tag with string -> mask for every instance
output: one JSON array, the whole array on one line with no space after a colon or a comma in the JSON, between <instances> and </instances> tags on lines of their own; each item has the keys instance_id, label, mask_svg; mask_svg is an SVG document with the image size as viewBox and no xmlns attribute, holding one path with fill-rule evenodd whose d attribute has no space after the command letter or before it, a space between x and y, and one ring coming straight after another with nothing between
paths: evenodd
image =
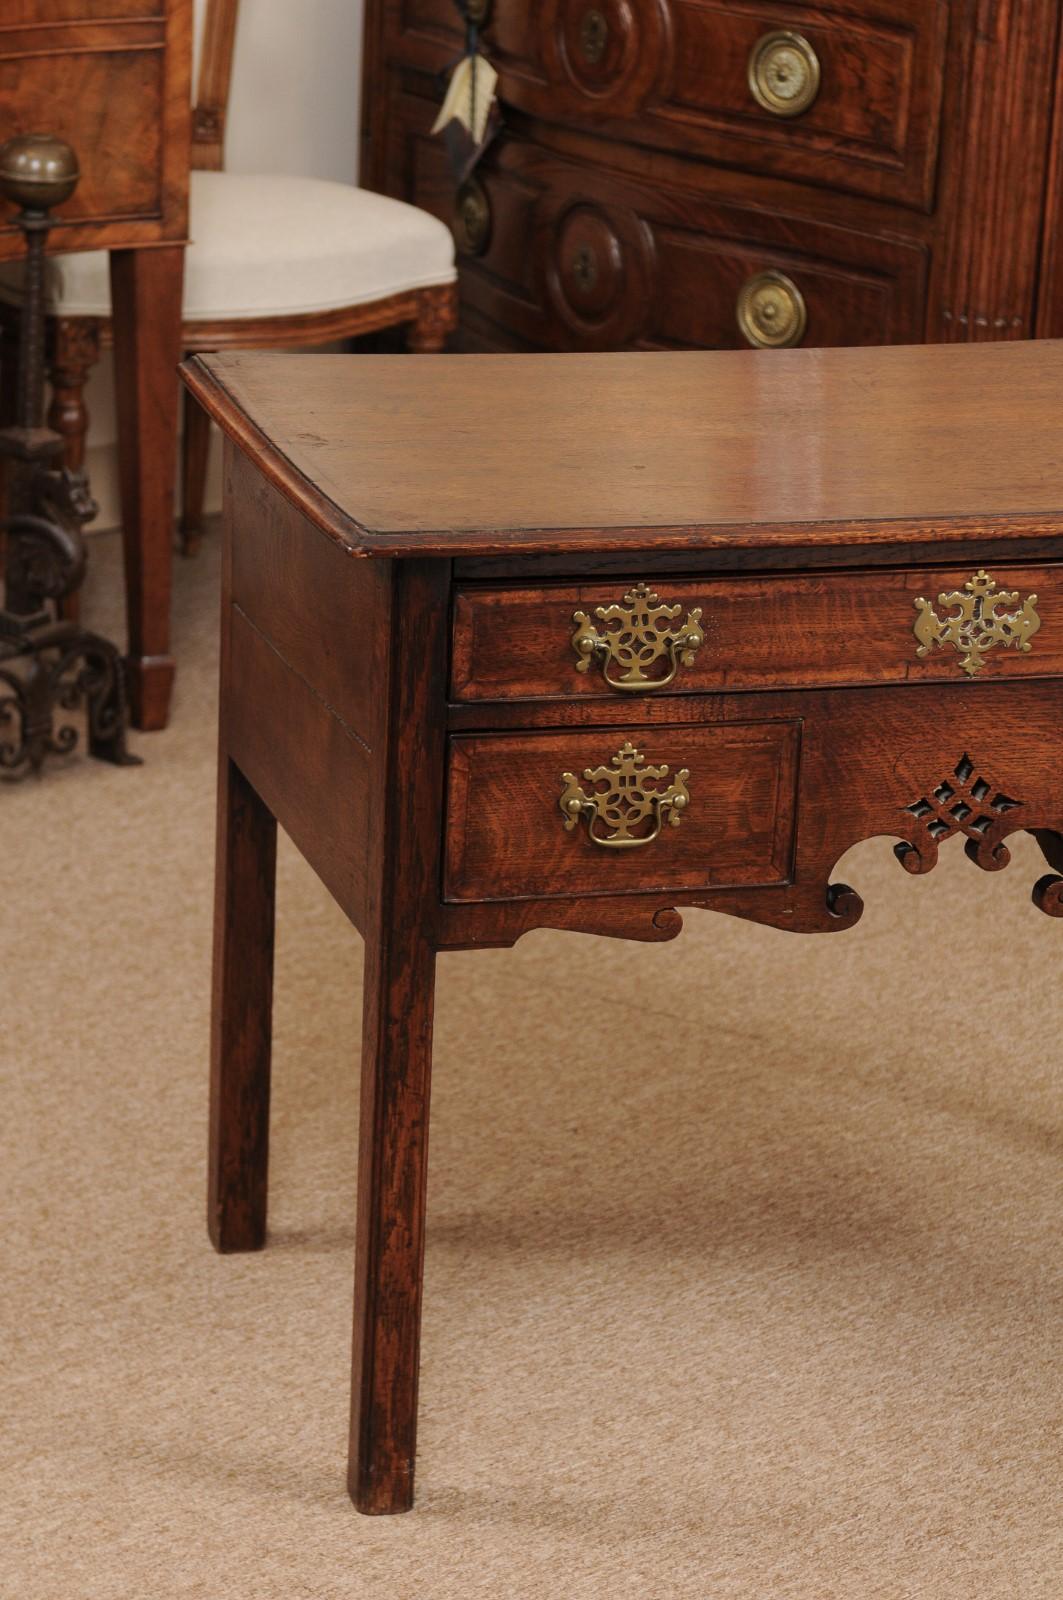
<instances>
[{"instance_id":1,"label":"tag with string","mask_svg":"<svg viewBox=\"0 0 1063 1600\"><path fill-rule=\"evenodd\" d=\"M465 0L455 0L466 22L466 49L453 68L442 106L431 131L443 135L452 169L459 185L466 180L492 141L501 124L496 94L498 73L480 49L478 25L469 19Z\"/></svg>"}]
</instances>

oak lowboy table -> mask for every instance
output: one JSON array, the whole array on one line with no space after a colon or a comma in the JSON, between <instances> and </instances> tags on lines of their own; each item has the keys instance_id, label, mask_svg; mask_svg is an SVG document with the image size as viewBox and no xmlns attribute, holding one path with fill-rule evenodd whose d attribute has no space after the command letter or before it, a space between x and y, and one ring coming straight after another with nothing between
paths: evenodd
<instances>
[{"instance_id":1,"label":"oak lowboy table","mask_svg":"<svg viewBox=\"0 0 1063 1600\"><path fill-rule=\"evenodd\" d=\"M1007 835L1029 829L1051 868L1032 889L1040 911L1063 916L1063 344L787 352L447 357L213 356L188 365L187 383L228 434L210 1177L210 1233L220 1251L260 1248L265 1239L275 827L279 820L366 939L350 1490L361 1511L399 1512L412 1504L434 964L437 950L508 944L542 925L649 941L675 936L684 904L735 914L779 929L828 933L853 927L863 909L858 893L830 876L854 842L886 835L907 873L926 874L953 838L984 871L1008 865Z\"/></svg>"}]
</instances>

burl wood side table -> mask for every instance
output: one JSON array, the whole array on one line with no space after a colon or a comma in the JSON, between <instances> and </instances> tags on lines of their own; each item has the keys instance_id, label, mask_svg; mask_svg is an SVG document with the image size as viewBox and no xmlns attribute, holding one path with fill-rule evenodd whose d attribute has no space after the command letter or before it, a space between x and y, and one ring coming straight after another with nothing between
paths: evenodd
<instances>
[{"instance_id":1,"label":"burl wood side table","mask_svg":"<svg viewBox=\"0 0 1063 1600\"><path fill-rule=\"evenodd\" d=\"M923 875L953 839L983 871L1005 868L1011 832L1032 831L1051 868L1032 889L1040 911L1063 916L1063 344L791 352L447 357L215 356L188 365L187 383L228 434L210 1177L210 1234L220 1251L256 1249L265 1241L275 826L280 821L366 940L350 1491L363 1512L398 1512L412 1505L435 952L509 943L542 925L651 941L677 935L680 906L706 907L791 931L825 933L852 928L863 910L858 893L830 876L843 852L872 835L893 839L900 870Z\"/></svg>"}]
</instances>

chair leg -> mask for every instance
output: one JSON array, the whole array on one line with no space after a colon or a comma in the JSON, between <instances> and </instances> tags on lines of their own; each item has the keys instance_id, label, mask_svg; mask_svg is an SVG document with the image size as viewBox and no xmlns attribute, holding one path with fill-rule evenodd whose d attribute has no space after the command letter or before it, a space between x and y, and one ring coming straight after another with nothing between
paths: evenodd
<instances>
[{"instance_id":1,"label":"chair leg","mask_svg":"<svg viewBox=\"0 0 1063 1600\"><path fill-rule=\"evenodd\" d=\"M456 329L458 320L458 293L456 285L444 285L421 290L417 297L417 314L408 332L407 343L410 351L416 353L438 353L444 350L448 336Z\"/></svg>"},{"instance_id":2,"label":"chair leg","mask_svg":"<svg viewBox=\"0 0 1063 1600\"><path fill-rule=\"evenodd\" d=\"M84 389L92 368L98 362L100 350L99 320L92 318L54 318L50 325L48 376L52 393L46 424L61 436L64 442L64 464L72 470L80 470L84 464L87 433L90 419L84 400Z\"/></svg>"},{"instance_id":3,"label":"chair leg","mask_svg":"<svg viewBox=\"0 0 1063 1600\"><path fill-rule=\"evenodd\" d=\"M188 390L184 391L183 406L182 475L182 508L179 527L182 554L187 557L197 555L202 538L204 509L211 429L210 419Z\"/></svg>"},{"instance_id":4,"label":"chair leg","mask_svg":"<svg viewBox=\"0 0 1063 1600\"><path fill-rule=\"evenodd\" d=\"M99 321L93 318L60 318L49 319L48 334L49 365L48 376L51 389L51 399L47 415L47 425L62 437L64 465L74 472L83 468L90 417L84 402L84 389L91 371L99 359L100 347ZM78 621L80 592L76 591L59 601L59 614L64 620Z\"/></svg>"}]
</instances>

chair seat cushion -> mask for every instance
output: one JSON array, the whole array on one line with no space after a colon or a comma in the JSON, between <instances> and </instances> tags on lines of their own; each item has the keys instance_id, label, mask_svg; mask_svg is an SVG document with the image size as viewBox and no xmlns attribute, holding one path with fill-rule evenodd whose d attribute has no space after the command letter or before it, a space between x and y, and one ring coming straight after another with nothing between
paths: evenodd
<instances>
[{"instance_id":1,"label":"chair seat cushion","mask_svg":"<svg viewBox=\"0 0 1063 1600\"><path fill-rule=\"evenodd\" d=\"M186 258L184 315L186 322L297 315L355 306L409 290L448 283L455 279L453 240L441 221L411 205L345 184L301 177L248 175L197 171L190 175L190 246ZM49 309L70 316L110 316L108 258L104 251L55 256L49 260ZM0 267L0 297L10 301L20 295L23 265L17 261Z\"/></svg>"}]
</instances>

